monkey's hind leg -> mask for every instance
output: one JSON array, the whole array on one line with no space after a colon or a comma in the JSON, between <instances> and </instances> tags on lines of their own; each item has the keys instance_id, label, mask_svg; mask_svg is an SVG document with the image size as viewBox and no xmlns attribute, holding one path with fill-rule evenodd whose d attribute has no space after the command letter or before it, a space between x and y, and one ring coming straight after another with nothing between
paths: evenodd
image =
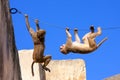
<instances>
[{"instance_id":1,"label":"monkey's hind leg","mask_svg":"<svg viewBox=\"0 0 120 80\"><path fill-rule=\"evenodd\" d=\"M35 62L34 60L31 65L32 76L34 76L34 73L33 66Z\"/></svg>"},{"instance_id":2,"label":"monkey's hind leg","mask_svg":"<svg viewBox=\"0 0 120 80\"><path fill-rule=\"evenodd\" d=\"M50 72L50 69L46 67L49 63L51 60L51 56L45 56L44 59L44 63L42 67L44 68L42 69L46 69L45 70Z\"/></svg>"},{"instance_id":3,"label":"monkey's hind leg","mask_svg":"<svg viewBox=\"0 0 120 80\"><path fill-rule=\"evenodd\" d=\"M78 29L76 28L74 29L75 41L79 43L81 42L79 37L78 34Z\"/></svg>"}]
</instances>

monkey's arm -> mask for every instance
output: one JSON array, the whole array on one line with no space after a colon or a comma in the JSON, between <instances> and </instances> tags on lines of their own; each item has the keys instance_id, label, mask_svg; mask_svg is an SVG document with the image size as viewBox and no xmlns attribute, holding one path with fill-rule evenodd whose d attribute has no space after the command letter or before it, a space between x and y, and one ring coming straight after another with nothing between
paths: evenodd
<instances>
[{"instance_id":1,"label":"monkey's arm","mask_svg":"<svg viewBox=\"0 0 120 80\"><path fill-rule=\"evenodd\" d=\"M98 27L97 30L97 32L93 33L90 33L92 34L88 37L95 38L103 33L102 32L102 31L100 27Z\"/></svg>"},{"instance_id":2,"label":"monkey's arm","mask_svg":"<svg viewBox=\"0 0 120 80\"><path fill-rule=\"evenodd\" d=\"M39 24L39 20L37 19L35 20L36 26L36 31L38 31L40 29Z\"/></svg>"},{"instance_id":3,"label":"monkey's arm","mask_svg":"<svg viewBox=\"0 0 120 80\"><path fill-rule=\"evenodd\" d=\"M28 16L29 15L25 14L25 20L27 29L31 35L34 34L34 30L31 28L29 23Z\"/></svg>"},{"instance_id":4,"label":"monkey's arm","mask_svg":"<svg viewBox=\"0 0 120 80\"><path fill-rule=\"evenodd\" d=\"M97 30L96 34L95 32L95 37L101 35L102 31L100 27L98 27Z\"/></svg>"}]
</instances>

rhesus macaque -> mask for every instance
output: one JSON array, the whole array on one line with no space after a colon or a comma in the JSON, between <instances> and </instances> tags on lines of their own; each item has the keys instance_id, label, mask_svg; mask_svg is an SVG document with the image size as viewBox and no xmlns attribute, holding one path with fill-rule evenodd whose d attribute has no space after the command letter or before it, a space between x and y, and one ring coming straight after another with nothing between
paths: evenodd
<instances>
[{"instance_id":1,"label":"rhesus macaque","mask_svg":"<svg viewBox=\"0 0 120 80\"><path fill-rule=\"evenodd\" d=\"M84 42L81 42L79 37L78 34L78 30L76 29L74 29L75 40L76 41L72 42L72 37L70 33L69 34L69 30L70 29L66 28L67 40L65 45L64 43L61 47L60 45L60 49L61 53L66 54L68 54L70 52L82 54L86 54L92 52L98 48L103 42L107 40L107 38L104 38L100 43L96 44L95 39L97 36L101 35L101 28L99 27L96 29L99 31L95 32L94 33L94 28L92 25L90 28L91 32L90 32L86 34L85 35L82 40Z\"/></svg>"},{"instance_id":2,"label":"rhesus macaque","mask_svg":"<svg viewBox=\"0 0 120 80\"><path fill-rule=\"evenodd\" d=\"M36 32L31 28L28 20L28 16L29 15L25 14L25 18L27 30L28 30L33 40L34 44L33 59L33 60L31 67L33 77L34 75L33 67L34 63L44 63L42 66L44 70L45 68L45 70L50 72L50 69L46 67L50 61L51 60L51 56L44 56L44 52L45 46L44 41L45 43L45 37L46 31L41 29L40 28L38 22L40 22L36 19L35 21L36 25Z\"/></svg>"}]
</instances>

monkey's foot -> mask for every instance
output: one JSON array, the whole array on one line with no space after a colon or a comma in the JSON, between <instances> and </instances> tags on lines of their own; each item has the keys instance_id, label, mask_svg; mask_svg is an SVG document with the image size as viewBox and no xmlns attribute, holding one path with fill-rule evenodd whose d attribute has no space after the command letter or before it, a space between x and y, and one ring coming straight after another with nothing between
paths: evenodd
<instances>
[{"instance_id":1,"label":"monkey's foot","mask_svg":"<svg viewBox=\"0 0 120 80\"><path fill-rule=\"evenodd\" d=\"M43 67L43 69L50 72L50 69L46 67Z\"/></svg>"},{"instance_id":2,"label":"monkey's foot","mask_svg":"<svg viewBox=\"0 0 120 80\"><path fill-rule=\"evenodd\" d=\"M79 29L75 28L74 31L77 32L78 30Z\"/></svg>"},{"instance_id":3,"label":"monkey's foot","mask_svg":"<svg viewBox=\"0 0 120 80\"><path fill-rule=\"evenodd\" d=\"M69 29L70 28L66 27L66 30L69 31Z\"/></svg>"},{"instance_id":4,"label":"monkey's foot","mask_svg":"<svg viewBox=\"0 0 120 80\"><path fill-rule=\"evenodd\" d=\"M94 26L92 24L90 27L91 32L92 31L94 30Z\"/></svg>"}]
</instances>

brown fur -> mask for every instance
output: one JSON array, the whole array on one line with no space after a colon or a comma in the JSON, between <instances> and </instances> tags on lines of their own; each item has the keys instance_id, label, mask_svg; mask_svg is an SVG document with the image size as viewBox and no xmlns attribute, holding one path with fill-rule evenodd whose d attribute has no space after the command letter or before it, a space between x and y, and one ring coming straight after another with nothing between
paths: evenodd
<instances>
[{"instance_id":1,"label":"brown fur","mask_svg":"<svg viewBox=\"0 0 120 80\"><path fill-rule=\"evenodd\" d=\"M51 56L44 56L44 52L45 46L44 41L45 43L45 37L46 31L45 30L41 30L39 27L38 20L35 21L36 25L36 27L37 31L35 33L34 30L31 28L30 27L28 19L28 17L29 16L25 15L26 25L29 32L30 33L34 43L33 59L33 61L31 67L32 74L34 77L34 73L33 68L34 63L44 63L42 66L44 70L45 68L45 70L50 72L50 69L46 67L50 61L51 60Z\"/></svg>"}]
</instances>

